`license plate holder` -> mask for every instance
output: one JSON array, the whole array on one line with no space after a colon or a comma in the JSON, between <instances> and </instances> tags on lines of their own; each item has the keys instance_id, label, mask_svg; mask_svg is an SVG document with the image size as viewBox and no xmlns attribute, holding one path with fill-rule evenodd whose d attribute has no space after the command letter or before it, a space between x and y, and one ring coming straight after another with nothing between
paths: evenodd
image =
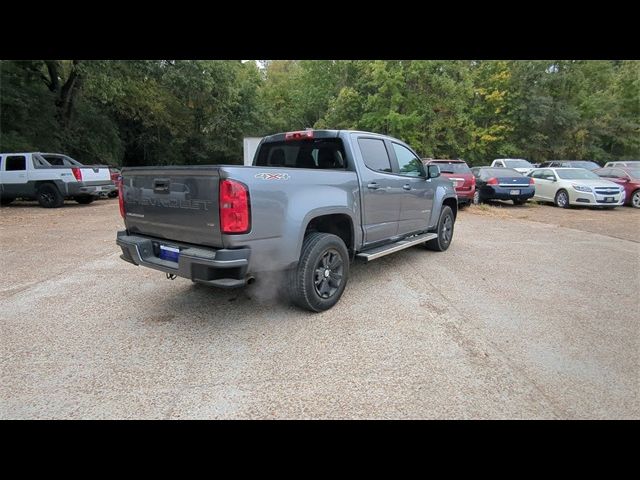
<instances>
[{"instance_id":1,"label":"license plate holder","mask_svg":"<svg viewBox=\"0 0 640 480\"><path fill-rule=\"evenodd\" d=\"M180 252L179 248L164 245L160 245L160 253L159 258L177 263L179 262L179 258Z\"/></svg>"},{"instance_id":2,"label":"license plate holder","mask_svg":"<svg viewBox=\"0 0 640 480\"><path fill-rule=\"evenodd\" d=\"M613 203L614 201L614 197L605 197L605 202L608 203Z\"/></svg>"},{"instance_id":3,"label":"license plate holder","mask_svg":"<svg viewBox=\"0 0 640 480\"><path fill-rule=\"evenodd\" d=\"M520 190L518 189L512 189L514 190L510 190L510 195L520 195Z\"/></svg>"}]
</instances>

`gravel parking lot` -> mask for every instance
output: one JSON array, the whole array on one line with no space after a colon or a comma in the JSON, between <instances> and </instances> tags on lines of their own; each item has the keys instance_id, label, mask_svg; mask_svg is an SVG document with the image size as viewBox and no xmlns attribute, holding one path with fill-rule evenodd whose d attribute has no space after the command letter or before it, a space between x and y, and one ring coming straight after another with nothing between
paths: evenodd
<instances>
[{"instance_id":1,"label":"gravel parking lot","mask_svg":"<svg viewBox=\"0 0 640 480\"><path fill-rule=\"evenodd\" d=\"M121 261L114 236L122 224L116 198L82 206L69 201L63 209L49 210L20 201L0 210L0 245L3 275L0 281L1 375L0 418L640 418L640 211L625 207L612 211L562 210L549 206L529 205L517 208L498 204L467 209L459 214L453 244L445 254L412 248L367 264L355 265L344 296L334 309L320 314L306 313L269 297L271 286L264 280L245 290L215 290L180 279L168 282L162 273L137 267Z\"/></svg>"}]
</instances>

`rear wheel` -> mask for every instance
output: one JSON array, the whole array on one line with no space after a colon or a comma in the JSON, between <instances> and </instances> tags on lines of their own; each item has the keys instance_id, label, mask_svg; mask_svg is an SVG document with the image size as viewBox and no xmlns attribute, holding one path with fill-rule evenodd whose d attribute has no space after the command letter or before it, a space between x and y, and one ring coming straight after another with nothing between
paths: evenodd
<instances>
[{"instance_id":1,"label":"rear wheel","mask_svg":"<svg viewBox=\"0 0 640 480\"><path fill-rule=\"evenodd\" d=\"M308 234L304 241L300 258L297 267L289 272L288 285L289 294L293 303L304 309L316 312L324 311L334 306L339 300L346 286L349 272L349 256L348 251L342 239L336 235L318 232Z\"/></svg>"},{"instance_id":2,"label":"rear wheel","mask_svg":"<svg viewBox=\"0 0 640 480\"><path fill-rule=\"evenodd\" d=\"M64 198L56 186L52 184L42 184L37 190L36 196L37 200L41 207L46 208L56 208L61 207L64 203Z\"/></svg>"},{"instance_id":3,"label":"rear wheel","mask_svg":"<svg viewBox=\"0 0 640 480\"><path fill-rule=\"evenodd\" d=\"M2 197L4 198L0 198L0 205L8 205L14 201L15 199L15 197Z\"/></svg>"},{"instance_id":4,"label":"rear wheel","mask_svg":"<svg viewBox=\"0 0 640 480\"><path fill-rule=\"evenodd\" d=\"M566 190L560 189L556 194L554 202L557 207L562 208L569 208L570 204L569 203L569 198L568 194Z\"/></svg>"},{"instance_id":5,"label":"rear wheel","mask_svg":"<svg viewBox=\"0 0 640 480\"><path fill-rule=\"evenodd\" d=\"M79 196L74 198L75 201L80 204L89 204L91 203L96 199L92 196L87 196Z\"/></svg>"},{"instance_id":6,"label":"rear wheel","mask_svg":"<svg viewBox=\"0 0 640 480\"><path fill-rule=\"evenodd\" d=\"M425 242L424 246L428 249L436 251L444 251L448 249L453 237L454 225L455 220L454 217L453 212L449 206L443 205L436 232L438 236L435 239Z\"/></svg>"},{"instance_id":7,"label":"rear wheel","mask_svg":"<svg viewBox=\"0 0 640 480\"><path fill-rule=\"evenodd\" d=\"M640 208L640 190L636 190L636 191L632 193L631 200L631 206L633 206L635 208Z\"/></svg>"},{"instance_id":8,"label":"rear wheel","mask_svg":"<svg viewBox=\"0 0 640 480\"><path fill-rule=\"evenodd\" d=\"M476 189L474 195L473 200L473 204L475 205L479 205L481 202L482 204L482 198L479 190Z\"/></svg>"}]
</instances>

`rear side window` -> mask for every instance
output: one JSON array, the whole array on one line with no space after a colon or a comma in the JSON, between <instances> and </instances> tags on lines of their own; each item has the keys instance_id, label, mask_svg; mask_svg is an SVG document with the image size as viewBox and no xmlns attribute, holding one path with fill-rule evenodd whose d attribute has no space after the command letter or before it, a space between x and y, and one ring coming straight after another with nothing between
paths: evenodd
<instances>
[{"instance_id":1,"label":"rear side window","mask_svg":"<svg viewBox=\"0 0 640 480\"><path fill-rule=\"evenodd\" d=\"M378 139L360 138L358 142L364 161L365 165L372 170L391 173L391 166L389 156L383 141Z\"/></svg>"},{"instance_id":2,"label":"rear side window","mask_svg":"<svg viewBox=\"0 0 640 480\"><path fill-rule=\"evenodd\" d=\"M19 171L26 170L26 156L6 156L6 166L5 171Z\"/></svg>"}]
</instances>

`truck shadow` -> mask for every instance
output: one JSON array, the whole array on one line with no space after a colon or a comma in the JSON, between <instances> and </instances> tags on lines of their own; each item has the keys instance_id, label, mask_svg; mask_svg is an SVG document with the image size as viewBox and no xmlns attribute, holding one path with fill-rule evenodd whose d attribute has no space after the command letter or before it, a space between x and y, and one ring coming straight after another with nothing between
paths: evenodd
<instances>
[{"instance_id":1,"label":"truck shadow","mask_svg":"<svg viewBox=\"0 0 640 480\"><path fill-rule=\"evenodd\" d=\"M275 273L256 275L256 282L246 287L237 289L222 289L195 283L173 290L171 294L167 295L160 304L156 304L156 323L164 323L157 319L162 318L169 322L192 321L209 325L232 322L278 321L285 317L291 319L310 318L318 314L298 308L288 301L286 288L283 284L283 275ZM371 287L371 295L380 295L380 278L388 271L398 271L408 262L415 262L415 255L422 256L437 253L415 248L410 248L368 264L357 262L351 264L348 284L344 294L333 310L339 309L349 303L350 289Z\"/></svg>"}]
</instances>

